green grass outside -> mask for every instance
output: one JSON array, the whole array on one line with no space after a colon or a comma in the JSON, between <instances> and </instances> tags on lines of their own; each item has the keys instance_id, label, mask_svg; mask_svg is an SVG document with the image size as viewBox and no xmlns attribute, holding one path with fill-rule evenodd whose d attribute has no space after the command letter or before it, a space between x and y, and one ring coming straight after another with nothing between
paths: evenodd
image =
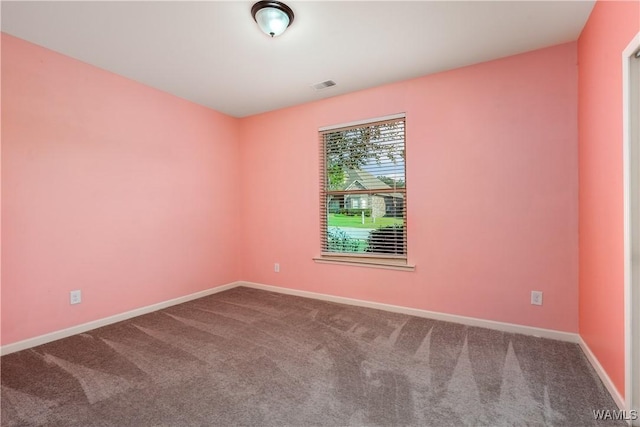
<instances>
[{"instance_id":1,"label":"green grass outside","mask_svg":"<svg viewBox=\"0 0 640 427\"><path fill-rule=\"evenodd\" d=\"M368 246L367 242L362 240L358 240L358 248L352 253L365 253L368 247Z\"/></svg>"},{"instance_id":2,"label":"green grass outside","mask_svg":"<svg viewBox=\"0 0 640 427\"><path fill-rule=\"evenodd\" d=\"M329 214L328 219L328 226L360 228L378 228L393 225L402 225L403 223L402 218L383 217L375 218L375 223L373 218L365 216L363 225L361 216L349 216L342 214Z\"/></svg>"}]
</instances>

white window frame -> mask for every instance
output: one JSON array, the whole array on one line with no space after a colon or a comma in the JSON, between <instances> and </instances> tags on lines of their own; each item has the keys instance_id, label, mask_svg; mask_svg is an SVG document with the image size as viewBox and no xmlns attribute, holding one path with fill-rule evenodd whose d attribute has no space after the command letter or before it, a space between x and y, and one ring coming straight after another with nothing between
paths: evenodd
<instances>
[{"instance_id":1,"label":"white window frame","mask_svg":"<svg viewBox=\"0 0 640 427\"><path fill-rule=\"evenodd\" d=\"M322 252L319 256L312 258L318 263L343 264L367 267L383 268L406 271L414 271L416 267L408 262L408 234L406 204L406 188L403 189L404 194L405 210L404 214L405 228L405 254L401 255L374 254L358 253ZM364 126L380 122L405 119L405 129L404 148L406 153L407 140L406 135L406 113L400 113L391 115L369 119L321 127L318 130L319 135L336 130L340 130L346 128ZM326 197L326 182L321 182L320 195L321 201L321 234L327 230L322 230L326 225L327 217L322 218L326 214L326 201L322 200ZM321 136L320 141L321 173L323 180L326 172L324 163L325 153L324 143ZM324 236L321 236L321 245L324 244Z\"/></svg>"}]
</instances>

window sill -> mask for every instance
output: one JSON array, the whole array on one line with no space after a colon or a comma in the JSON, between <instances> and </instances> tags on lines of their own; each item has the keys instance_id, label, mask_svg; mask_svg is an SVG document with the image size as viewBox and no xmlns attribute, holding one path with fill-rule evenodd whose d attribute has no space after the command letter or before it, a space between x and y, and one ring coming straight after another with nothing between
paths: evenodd
<instances>
[{"instance_id":1,"label":"window sill","mask_svg":"<svg viewBox=\"0 0 640 427\"><path fill-rule=\"evenodd\" d=\"M361 267L388 269L402 271L415 271L415 265L400 263L396 260L372 259L371 260L365 259L353 259L355 258L342 259L339 257L314 257L313 261L317 263L323 264L346 265Z\"/></svg>"}]
</instances>

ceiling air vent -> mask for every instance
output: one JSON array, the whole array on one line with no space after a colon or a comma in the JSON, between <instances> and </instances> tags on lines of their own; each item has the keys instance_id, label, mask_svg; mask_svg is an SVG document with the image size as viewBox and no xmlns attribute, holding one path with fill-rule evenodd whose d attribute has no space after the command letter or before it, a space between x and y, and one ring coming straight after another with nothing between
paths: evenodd
<instances>
[{"instance_id":1,"label":"ceiling air vent","mask_svg":"<svg viewBox=\"0 0 640 427\"><path fill-rule=\"evenodd\" d=\"M311 86L317 91L319 91L325 89L329 87L335 86L337 84L332 80L328 80L326 81L314 84Z\"/></svg>"}]
</instances>

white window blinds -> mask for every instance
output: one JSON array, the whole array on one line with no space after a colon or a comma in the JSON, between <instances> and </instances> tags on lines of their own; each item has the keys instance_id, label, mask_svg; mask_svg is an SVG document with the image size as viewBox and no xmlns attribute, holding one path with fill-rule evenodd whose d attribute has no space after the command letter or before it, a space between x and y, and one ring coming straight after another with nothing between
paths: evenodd
<instances>
[{"instance_id":1,"label":"white window blinds","mask_svg":"<svg viewBox=\"0 0 640 427\"><path fill-rule=\"evenodd\" d=\"M321 251L324 256L345 256L361 258L395 258L406 261L407 244L406 208L405 139L405 117L400 117L320 131L321 219Z\"/></svg>"}]
</instances>

